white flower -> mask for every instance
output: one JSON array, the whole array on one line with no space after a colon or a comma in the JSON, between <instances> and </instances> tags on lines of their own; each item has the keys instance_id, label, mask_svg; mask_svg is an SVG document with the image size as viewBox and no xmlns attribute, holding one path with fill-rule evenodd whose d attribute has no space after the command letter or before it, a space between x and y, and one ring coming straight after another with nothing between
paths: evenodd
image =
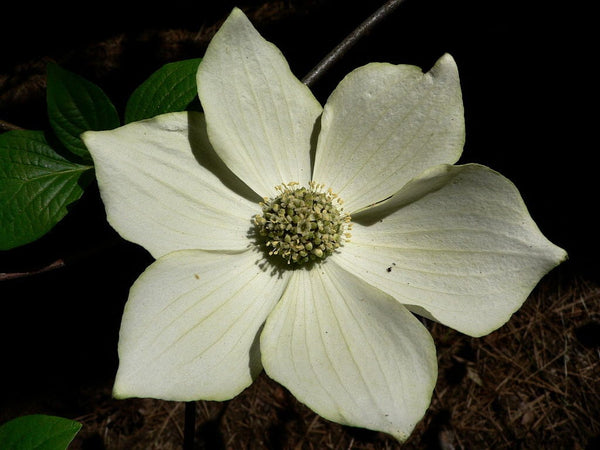
<instances>
[{"instance_id":1,"label":"white flower","mask_svg":"<svg viewBox=\"0 0 600 450\"><path fill-rule=\"evenodd\" d=\"M437 374L435 347L430 335L413 312L473 336L481 336L503 325L520 306L541 277L566 257L565 252L548 241L536 227L514 185L495 171L480 165L453 166L460 156L464 140L463 108L457 69L450 55L443 56L428 73L408 65L370 64L352 71L338 86L323 109L306 86L294 77L280 51L261 37L240 10L235 9L213 39L198 70L198 90L204 113L173 113L107 131L85 133L84 140L93 157L108 220L124 238L144 246L157 260L134 283L123 316L119 345L120 364L114 388L115 397L151 397L179 401L231 399L249 385L262 369L318 414L338 423L380 430L404 441L428 407Z\"/></svg>"}]
</instances>

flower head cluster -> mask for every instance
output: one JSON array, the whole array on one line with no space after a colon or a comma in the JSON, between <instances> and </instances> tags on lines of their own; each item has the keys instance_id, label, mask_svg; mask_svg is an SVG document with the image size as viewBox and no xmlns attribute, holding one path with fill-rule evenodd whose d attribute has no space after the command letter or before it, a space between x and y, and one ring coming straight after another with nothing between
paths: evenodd
<instances>
[{"instance_id":1,"label":"flower head cluster","mask_svg":"<svg viewBox=\"0 0 600 450\"><path fill-rule=\"evenodd\" d=\"M291 182L277 187L281 194L273 199L266 198L260 203L262 214L257 215L254 220L260 235L266 238L266 247L270 247L269 255L280 255L287 263L302 264L310 261L321 260L331 254L343 244L343 240L350 237L349 228L350 216L343 214L342 200L330 190L323 192L323 185L319 185L311 181L308 187L297 187L297 183Z\"/></svg>"},{"instance_id":2,"label":"flower head cluster","mask_svg":"<svg viewBox=\"0 0 600 450\"><path fill-rule=\"evenodd\" d=\"M471 336L481 336L503 325L525 300L540 278L566 257L564 251L545 239L534 223L513 183L481 164L456 165L464 143L463 107L457 69L453 58L444 54L426 74L413 65L369 64L347 74L322 107L307 88L292 73L278 49L262 38L240 10L235 9L214 37L197 73L198 92L204 113L171 113L109 131L84 133L83 138L94 159L98 183L110 223L124 238L144 246L156 259L132 286L123 316L119 344L120 362L113 393L118 397L150 397L181 401L230 399L249 386L262 369L320 415L338 423L384 431L404 441L428 407L437 376L436 352L431 336L414 313L442 323Z\"/></svg>"}]
</instances>

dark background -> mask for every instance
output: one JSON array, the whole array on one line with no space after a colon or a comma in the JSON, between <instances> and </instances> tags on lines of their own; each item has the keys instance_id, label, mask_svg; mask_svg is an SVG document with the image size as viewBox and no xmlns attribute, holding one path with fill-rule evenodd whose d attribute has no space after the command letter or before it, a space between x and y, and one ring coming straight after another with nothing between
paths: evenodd
<instances>
[{"instance_id":1,"label":"dark background","mask_svg":"<svg viewBox=\"0 0 600 450\"><path fill-rule=\"evenodd\" d=\"M544 235L567 251L571 259L557 270L565 279L576 274L599 281L597 223L598 193L595 157L599 146L592 138L597 117L592 14L579 3L407 0L313 86L321 103L349 70L372 61L415 64L427 71L444 52L452 53L459 67L466 113L467 139L461 163L479 162L501 172L515 183ZM84 10L49 2L35 7L20 1L1 6L0 118L25 128L44 129L48 127L45 111L44 66L52 60L100 85L120 111L132 90L163 63L202 55L209 35L235 4L245 8L260 32L282 50L297 77L303 77L319 60L382 3L378 2L328 0L280 1L170 1L157 7L112 1L97 3ZM61 399L78 395L72 386L105 382L113 377L116 366L117 329L130 284L152 260L143 249L122 241L105 222L102 204L93 185L71 212L50 234L27 246L0 254L0 273L34 269L64 257L68 267L52 272L0 284L0 338L3 343L3 375L6 379L0 391L0 422L42 406L61 412ZM55 399L41 395L48 391L55 392Z\"/></svg>"}]
</instances>

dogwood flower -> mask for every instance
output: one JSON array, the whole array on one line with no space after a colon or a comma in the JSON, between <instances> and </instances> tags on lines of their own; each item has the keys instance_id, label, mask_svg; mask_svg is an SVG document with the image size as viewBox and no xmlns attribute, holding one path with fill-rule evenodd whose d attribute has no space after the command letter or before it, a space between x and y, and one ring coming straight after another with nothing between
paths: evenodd
<instances>
[{"instance_id":1,"label":"dogwood flower","mask_svg":"<svg viewBox=\"0 0 600 450\"><path fill-rule=\"evenodd\" d=\"M521 305L540 278L567 256L540 233L512 182L487 167L473 164L455 166L464 145L463 106L457 68L451 56L444 54L427 74L410 65L369 64L346 75L322 108L306 86L294 77L278 48L263 39L240 10L235 9L213 38L197 73L198 91L204 113L186 112L168 114L108 131L84 133L83 138L94 159L99 187L110 224L126 239L144 246L156 259L132 286L122 319L119 344L120 362L113 393L117 398L146 397L183 401L231 399L252 383L262 369L320 416L342 424L383 431L402 441L407 438L428 407L437 376L436 352L431 335L414 313L473 336L482 336L502 326Z\"/></svg>"}]
</instances>

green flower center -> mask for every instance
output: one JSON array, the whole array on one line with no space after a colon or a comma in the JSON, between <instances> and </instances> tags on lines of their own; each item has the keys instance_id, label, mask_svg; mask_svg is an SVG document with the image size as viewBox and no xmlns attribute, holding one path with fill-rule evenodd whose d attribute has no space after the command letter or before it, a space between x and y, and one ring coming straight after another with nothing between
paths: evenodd
<instances>
[{"instance_id":1,"label":"green flower center","mask_svg":"<svg viewBox=\"0 0 600 450\"><path fill-rule=\"evenodd\" d=\"M342 242L350 237L349 230L351 229L350 216L343 212L342 200L330 190L323 191L324 186L313 182L309 183L309 187L298 187L298 183L291 182L275 187L281 194L273 199L266 198L260 204L263 212L254 218L259 234L265 238L265 242L269 255L278 255L288 263L299 265L311 261L323 260L344 244Z\"/></svg>"}]
</instances>

